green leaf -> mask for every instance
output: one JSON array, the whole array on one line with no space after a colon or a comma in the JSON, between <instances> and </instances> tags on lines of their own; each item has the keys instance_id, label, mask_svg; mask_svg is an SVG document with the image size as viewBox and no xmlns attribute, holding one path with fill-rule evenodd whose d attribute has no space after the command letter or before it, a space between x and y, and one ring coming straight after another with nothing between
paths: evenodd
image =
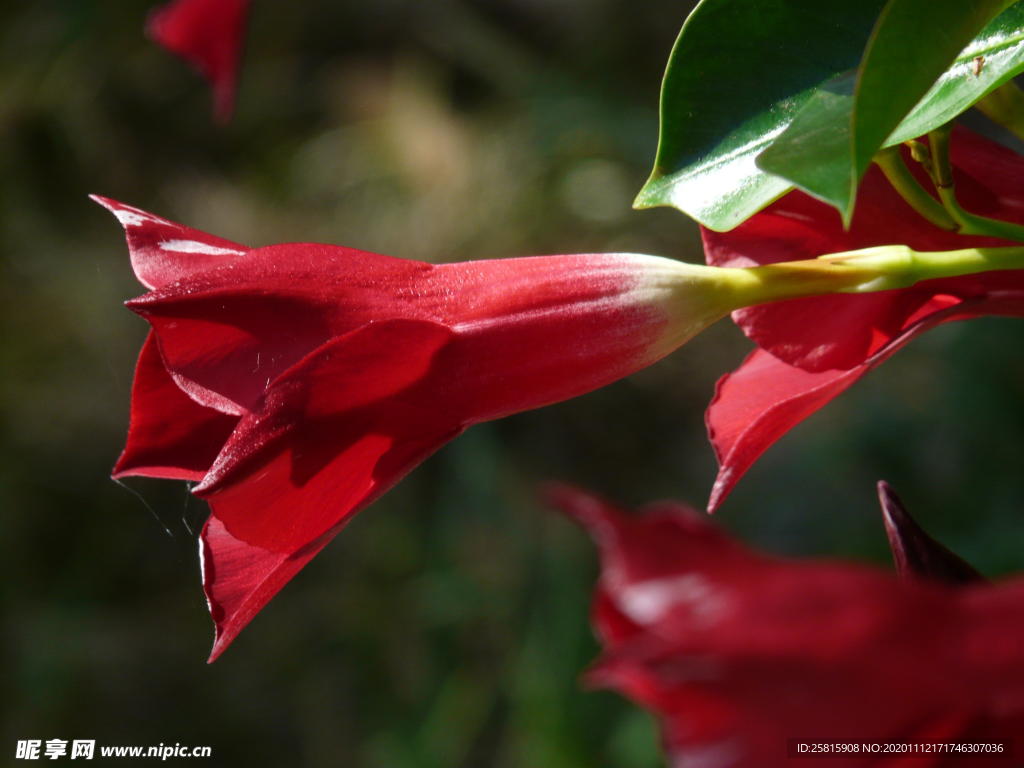
<instances>
[{"instance_id":1,"label":"green leaf","mask_svg":"<svg viewBox=\"0 0 1024 768\"><path fill-rule=\"evenodd\" d=\"M954 118L991 92L1024 70L1024 2L1018 2L999 15L963 50L954 63L938 80L922 100L886 141L886 146L891 146L922 135Z\"/></svg>"},{"instance_id":2,"label":"green leaf","mask_svg":"<svg viewBox=\"0 0 1024 768\"><path fill-rule=\"evenodd\" d=\"M803 3L790 1L767 4L762 0L704 0L688 18L670 59L662 94L662 132L656 167L635 205L640 208L663 205L675 206L712 229L729 230L791 188L790 178L808 191L848 212L867 161L863 146L855 164L853 141L854 94L842 84L850 71L869 60L856 46L888 47L899 41L894 31L881 35L881 24L896 25L906 34L912 22L949 20L950 13L976 17L1008 3L938 0L916 3L928 8L920 18L887 10L875 37L869 33L885 2ZM1019 2L999 14L960 52L883 144L887 147L928 132L956 116L1024 69L1024 2ZM901 90L911 52L883 57L872 64L872 80L886 88L889 77ZM937 34L947 54L971 31L960 24L956 35ZM878 96L873 117L884 118L885 110L902 111ZM844 155L840 148L844 131L850 144Z\"/></svg>"},{"instance_id":3,"label":"green leaf","mask_svg":"<svg viewBox=\"0 0 1024 768\"><path fill-rule=\"evenodd\" d=\"M713 230L729 230L791 188L788 182L757 168L754 158L786 128L806 101L838 75L857 67L876 21L885 4L882 0L702 0L687 20L671 54L662 89L660 142L654 172L636 202L638 209L666 204L680 209Z\"/></svg>"},{"instance_id":4,"label":"green leaf","mask_svg":"<svg viewBox=\"0 0 1024 768\"><path fill-rule=\"evenodd\" d=\"M940 79L958 71L963 78L965 64L958 60L977 35L984 37L988 25L1010 4L1005 0L890 0L882 13L866 47L853 93L809 99L791 124L757 159L758 168L783 178L836 207L847 223L852 215L857 186L875 154L913 111L911 124L918 135L950 119L949 106L927 98ZM979 86L974 95L963 96L971 87L949 88L960 96L965 109L987 91ZM923 100L929 119L946 118L933 124L919 118L914 107ZM839 137L845 132L847 139L845 149ZM823 136L829 137L829 144L820 143Z\"/></svg>"},{"instance_id":5,"label":"green leaf","mask_svg":"<svg viewBox=\"0 0 1024 768\"><path fill-rule=\"evenodd\" d=\"M766 171L783 175L814 195L827 201L846 200L856 192L850 180L849 165L851 138L851 115L858 70L852 69L838 76L812 94L785 132L756 159L757 165Z\"/></svg>"}]
</instances>

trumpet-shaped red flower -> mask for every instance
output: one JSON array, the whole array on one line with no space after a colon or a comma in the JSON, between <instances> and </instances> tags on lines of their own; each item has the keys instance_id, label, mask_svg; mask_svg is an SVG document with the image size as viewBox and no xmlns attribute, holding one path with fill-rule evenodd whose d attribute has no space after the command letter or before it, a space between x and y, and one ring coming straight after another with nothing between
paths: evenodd
<instances>
[{"instance_id":1,"label":"trumpet-shaped red flower","mask_svg":"<svg viewBox=\"0 0 1024 768\"><path fill-rule=\"evenodd\" d=\"M208 81L213 91L215 119L219 122L227 122L233 113L250 0L174 0L152 13L147 22L147 33L158 44L187 61Z\"/></svg>"},{"instance_id":2,"label":"trumpet-shaped red flower","mask_svg":"<svg viewBox=\"0 0 1024 768\"><path fill-rule=\"evenodd\" d=\"M271 597L359 511L385 492L422 460L472 424L563 400L593 390L652 363L729 310L713 292L699 290L707 268L654 257L616 254L558 256L433 265L325 245L297 244L251 249L173 223L114 201L98 198L125 226L135 274L152 292L127 304L152 325L136 371L129 438L114 476L139 475L200 481L193 492L209 501L213 513L202 534L203 582L217 628L215 658Z\"/></svg>"},{"instance_id":3,"label":"trumpet-shaped red flower","mask_svg":"<svg viewBox=\"0 0 1024 768\"><path fill-rule=\"evenodd\" d=\"M1010 270L923 281L909 288L864 294L836 294L761 305L735 311L732 318L759 347L734 373L721 378L706 417L709 435L721 467L707 508L713 512L751 465L772 443L921 333L941 323L986 315L1024 316L1024 270ZM917 251L939 251L1005 245L1004 240L956 235L935 227L915 213L874 166L861 184L851 229L844 231L838 214L828 206L800 192L792 192L730 232L702 231L709 265L750 267L884 245L905 244ZM975 214L1024 224L1024 157L960 127L953 132L952 153L958 197L964 208ZM925 174L912 162L912 169L923 182Z\"/></svg>"},{"instance_id":4,"label":"trumpet-shaped red flower","mask_svg":"<svg viewBox=\"0 0 1024 768\"><path fill-rule=\"evenodd\" d=\"M789 562L752 551L733 541L684 504L653 504L639 517L629 516L595 496L564 486L551 491L552 503L586 526L600 549L602 569L593 609L593 622L605 653L586 677L591 685L616 689L658 715L672 766L711 765L722 768L770 768L787 765L787 739L919 741L991 740L1021 737L1024 725L1024 581L958 586L917 579L898 581L894 575L873 568L828 561ZM992 760L934 758L912 762L930 766L990 764ZM890 755L842 760L849 767L896 765Z\"/></svg>"}]
</instances>

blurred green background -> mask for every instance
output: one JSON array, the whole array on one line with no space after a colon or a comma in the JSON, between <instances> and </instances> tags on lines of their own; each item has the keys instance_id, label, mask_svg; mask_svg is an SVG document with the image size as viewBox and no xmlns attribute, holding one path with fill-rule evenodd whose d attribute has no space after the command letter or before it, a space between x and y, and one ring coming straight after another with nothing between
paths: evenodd
<instances>
[{"instance_id":1,"label":"blurred green background","mask_svg":"<svg viewBox=\"0 0 1024 768\"><path fill-rule=\"evenodd\" d=\"M662 0L255 0L236 118L226 130L212 126L208 89L181 62L143 39L148 0L6 0L0 7L0 762L9 763L18 739L95 739L103 745L208 744L217 766L644 768L661 764L651 720L613 694L579 691L576 678L598 651L586 621L597 561L584 534L538 503L537 483L554 478L577 482L630 506L669 496L703 507L716 471L701 419L717 378L738 364L751 346L726 320L657 366L581 399L475 428L446 447L356 521L273 601L214 666L204 664L213 635L199 581L195 536L207 511L180 483L132 481L121 487L108 478L126 433L132 370L146 327L120 303L138 294L119 224L85 196L98 192L250 246L287 241L322 241L431 261L567 252L634 251L701 260L697 227L675 210L630 211L655 154L661 69L691 2ZM889 561L873 483L887 478L930 531L992 576L1024 568L1024 356L1024 323L992 319L943 327L922 338L770 450L729 499L717 518L747 540L777 552Z\"/></svg>"}]
</instances>

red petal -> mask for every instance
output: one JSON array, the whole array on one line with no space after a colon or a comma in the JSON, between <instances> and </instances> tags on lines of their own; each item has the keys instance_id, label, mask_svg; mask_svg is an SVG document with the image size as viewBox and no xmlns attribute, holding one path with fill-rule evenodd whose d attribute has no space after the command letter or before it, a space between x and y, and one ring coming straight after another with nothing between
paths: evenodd
<instances>
[{"instance_id":1,"label":"red petal","mask_svg":"<svg viewBox=\"0 0 1024 768\"><path fill-rule=\"evenodd\" d=\"M273 595L356 513L381 495L430 454L461 431L463 426L447 415L403 401L401 392L425 377L437 351L451 340L452 332L437 324L401 320L372 324L326 344L276 381L259 409L244 418L196 495L209 499L213 513L210 536L206 536L204 581L218 632L214 655L218 655Z\"/></svg>"},{"instance_id":2,"label":"red petal","mask_svg":"<svg viewBox=\"0 0 1024 768\"><path fill-rule=\"evenodd\" d=\"M214 461L239 420L198 405L177 387L163 365L154 335L151 331L145 342L136 369L132 393L131 420L127 444L113 471L113 477L139 476L200 481Z\"/></svg>"},{"instance_id":3,"label":"red petal","mask_svg":"<svg viewBox=\"0 0 1024 768\"><path fill-rule=\"evenodd\" d=\"M311 559L327 544L336 532L332 532L292 555L269 552L235 539L216 516L211 516L203 530L200 541L200 552L203 582L210 611L216 626L215 641L209 661L214 661L267 602Z\"/></svg>"},{"instance_id":4,"label":"red petal","mask_svg":"<svg viewBox=\"0 0 1024 768\"><path fill-rule=\"evenodd\" d=\"M430 454L461 431L458 427L449 432L409 439L370 434L335 457L311 478L295 478L296 458L303 449L327 450L328 432L287 441L282 451L252 474L209 498L213 514L204 535L204 585L218 633L212 659L218 656L265 604L359 511L381 495ZM429 415L395 409L395 422L382 427L398 433L403 419L420 416L418 427L423 428L422 417ZM248 538L272 545L271 550L235 537L228 528L240 529ZM318 465L322 455L313 458ZM311 445L317 437L321 443Z\"/></svg>"},{"instance_id":5,"label":"red petal","mask_svg":"<svg viewBox=\"0 0 1024 768\"><path fill-rule=\"evenodd\" d=\"M261 248L220 267L196 273L174 285L128 302L128 306L149 321L160 339L161 351L170 371L193 398L207 406L240 416L253 408L272 382L307 355L330 341L374 320L407 317L433 319L430 314L418 308L407 295L415 286L416 277L433 269L430 265L333 246L298 244Z\"/></svg>"},{"instance_id":6,"label":"red petal","mask_svg":"<svg viewBox=\"0 0 1024 768\"><path fill-rule=\"evenodd\" d=\"M325 532L397 482L398 477L381 476L382 458L410 444L430 443L433 450L463 426L453 417L403 401L401 391L425 376L438 349L449 341L453 334L442 326L414 321L391 321L368 326L327 344L274 383L262 407L242 421L196 494L209 500L216 513L235 537L268 550L290 553Z\"/></svg>"},{"instance_id":7,"label":"red petal","mask_svg":"<svg viewBox=\"0 0 1024 768\"><path fill-rule=\"evenodd\" d=\"M138 280L149 289L157 289L195 273L223 264L248 252L249 248L170 221L117 201L91 194L92 199L112 212L125 228L132 265Z\"/></svg>"},{"instance_id":8,"label":"red petal","mask_svg":"<svg viewBox=\"0 0 1024 768\"><path fill-rule=\"evenodd\" d=\"M629 639L641 631L641 627L663 611L670 593L653 590L631 594L627 585L651 580L685 560L693 566L713 560L723 568L742 568L753 555L728 538L705 518L687 505L669 502L655 503L644 508L646 528L638 528L626 513L598 497L569 485L551 484L546 490L545 496L549 504L569 515L586 528L602 552L603 564L600 590L595 604L594 623L599 635L611 645Z\"/></svg>"},{"instance_id":9,"label":"red petal","mask_svg":"<svg viewBox=\"0 0 1024 768\"><path fill-rule=\"evenodd\" d=\"M739 480L765 450L792 428L844 391L869 370L866 364L847 371L831 370L813 373L789 365L761 349L756 349L734 373L724 375L717 383L715 395L706 413L707 430L720 468L708 504L708 512L714 512Z\"/></svg>"},{"instance_id":10,"label":"red petal","mask_svg":"<svg viewBox=\"0 0 1024 768\"><path fill-rule=\"evenodd\" d=\"M799 735L821 739L952 739L977 732L990 734L989 726L1013 727L1024 713L1024 648L1018 640L1024 628L1024 580L1001 585L952 588L918 581L901 583L890 573L841 563L784 561L751 552L696 520L693 512L674 505L657 507L642 517L630 517L584 492L562 490L559 502L594 531L603 564L596 606L630 619L631 632L607 633L601 614L594 617L605 645L605 655L588 678L593 683L614 687L660 715L673 764L711 764L744 768L785 766L785 739ZM847 759L851 766L886 765L885 759Z\"/></svg>"},{"instance_id":11,"label":"red petal","mask_svg":"<svg viewBox=\"0 0 1024 768\"><path fill-rule=\"evenodd\" d=\"M152 39L169 51L181 57L198 70L207 80L213 89L215 118L221 123L229 120L233 111L246 23L250 4L249 0L174 0L151 14L147 22L147 32Z\"/></svg>"},{"instance_id":12,"label":"red petal","mask_svg":"<svg viewBox=\"0 0 1024 768\"><path fill-rule=\"evenodd\" d=\"M734 319L754 342L781 360L811 371L855 368L903 330L909 317L938 293L963 299L976 298L998 289L1024 289L1024 275L1014 271L928 281L908 289L859 295L845 294L793 300L748 308L734 313ZM708 263L723 266L746 266L812 258L830 253L901 243L923 252L1006 244L991 238L965 237L940 230L911 210L875 166L871 168L860 187L852 227L845 233L836 210L800 192L792 192L728 233L703 230ZM1024 196L1019 181L1024 174L1024 157L958 126L951 145L959 201L970 212L1024 224ZM908 163L922 181L926 178L915 162Z\"/></svg>"},{"instance_id":13,"label":"red petal","mask_svg":"<svg viewBox=\"0 0 1024 768\"><path fill-rule=\"evenodd\" d=\"M847 370L830 370L812 372L788 365L764 350L755 350L736 371L721 378L705 416L709 436L719 464L719 472L708 503L708 512L714 512L739 480L759 457L784 434L843 392L864 375L922 333L942 323L985 315L1024 316L1024 291L992 291L986 298L966 301L952 305L941 296L934 298L911 319L914 323L857 367Z\"/></svg>"}]
</instances>

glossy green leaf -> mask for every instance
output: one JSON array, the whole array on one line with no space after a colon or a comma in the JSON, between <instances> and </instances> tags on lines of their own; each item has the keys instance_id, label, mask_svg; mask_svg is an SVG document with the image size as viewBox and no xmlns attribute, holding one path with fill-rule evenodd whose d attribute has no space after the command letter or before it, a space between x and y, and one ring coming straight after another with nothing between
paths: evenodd
<instances>
[{"instance_id":1,"label":"glossy green leaf","mask_svg":"<svg viewBox=\"0 0 1024 768\"><path fill-rule=\"evenodd\" d=\"M955 70L963 71L962 52L973 50L975 37L984 37L986 28L1010 3L1006 0L890 0L879 19L860 64L855 87L851 93L808 100L789 127L757 158L757 167L783 178L836 207L847 223L852 215L858 183L876 153L924 98L932 119L941 114L946 118L932 125L913 115L915 129L922 133L951 118L939 104L926 98L939 80ZM979 85L974 99L964 98L964 109L987 92ZM844 133L848 139L845 148L837 138ZM830 142L822 143L821 136L829 136Z\"/></svg>"},{"instance_id":2,"label":"glossy green leaf","mask_svg":"<svg viewBox=\"0 0 1024 768\"><path fill-rule=\"evenodd\" d=\"M999 15L963 50L954 63L938 80L922 100L886 141L887 147L922 135L954 118L992 91L1024 70L1024 2L1019 2Z\"/></svg>"},{"instance_id":3,"label":"glossy green leaf","mask_svg":"<svg viewBox=\"0 0 1024 768\"><path fill-rule=\"evenodd\" d=\"M755 157L785 130L802 106L824 85L858 65L885 0L702 0L687 20L673 50L663 84L661 106L661 135L655 169L635 204L640 208L668 205L678 208L712 229L729 230L788 190L791 184L756 167Z\"/></svg>"},{"instance_id":4,"label":"glossy green leaf","mask_svg":"<svg viewBox=\"0 0 1024 768\"><path fill-rule=\"evenodd\" d=\"M827 201L847 199L854 191L850 182L849 164L851 140L851 115L858 70L853 69L838 76L814 92L783 134L764 150L756 160L758 167L775 174L781 169L787 179L798 183L800 187Z\"/></svg>"},{"instance_id":5,"label":"glossy green leaf","mask_svg":"<svg viewBox=\"0 0 1024 768\"><path fill-rule=\"evenodd\" d=\"M776 170L799 181L807 190L847 211L868 158L853 156L853 94L844 78L863 63L855 45L894 46L895 33L870 35L884 2L803 3L756 0L704 0L688 18L668 64L662 95L662 134L655 171L636 202L639 208L661 205L675 206L712 229L729 230L791 188L790 181L758 167ZM965 46L883 143L886 147L925 133L951 119L1024 69L1024 0L1002 12ZM916 23L963 14L977 27L977 19L1008 3L927 1L924 16L886 11L887 25L896 24L904 33ZM875 59L870 80L885 86L890 78L902 92L911 55L905 46L901 54ZM859 133L876 142L888 111L898 114L906 108L881 98L871 110L878 121L872 134ZM943 32L944 56L957 45ZM970 25L959 24L958 40L966 39ZM845 156L839 149L844 133L850 145ZM926 44L928 56L935 56L934 45Z\"/></svg>"}]
</instances>

